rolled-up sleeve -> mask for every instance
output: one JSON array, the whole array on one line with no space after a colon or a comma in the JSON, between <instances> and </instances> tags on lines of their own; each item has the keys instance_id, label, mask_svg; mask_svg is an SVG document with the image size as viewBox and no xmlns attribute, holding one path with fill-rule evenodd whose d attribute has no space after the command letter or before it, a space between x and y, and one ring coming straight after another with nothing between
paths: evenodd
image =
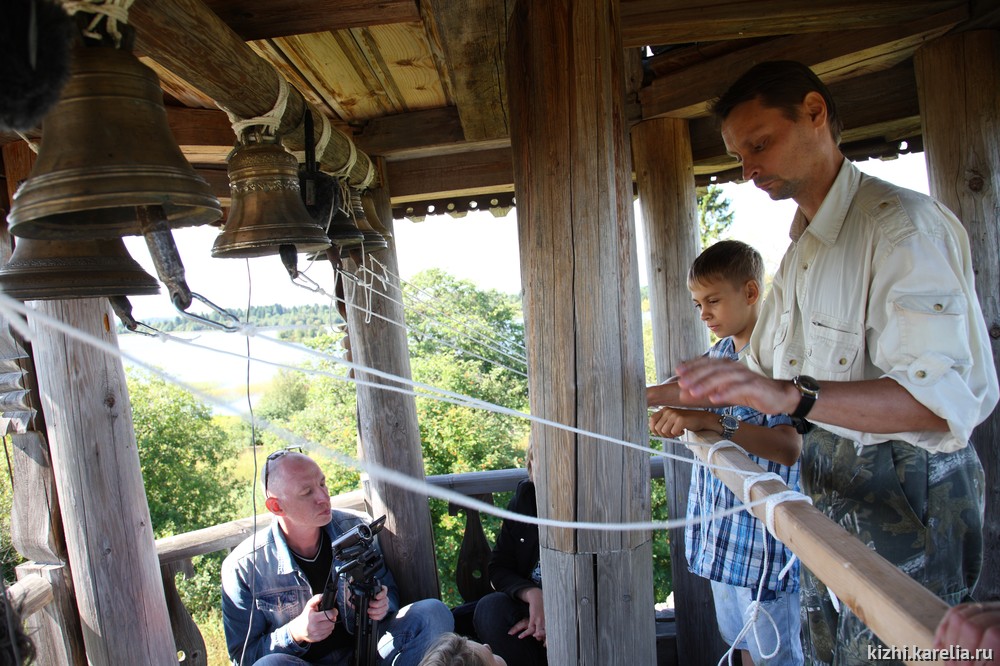
<instances>
[{"instance_id":1,"label":"rolled-up sleeve","mask_svg":"<svg viewBox=\"0 0 1000 666\"><path fill-rule=\"evenodd\" d=\"M963 257L969 257L965 233L951 233L959 222L952 217L936 227L936 233L917 231L876 248L874 259L878 264L870 287L867 340L871 361L882 373L902 386L919 402L948 423L948 432L903 432L890 436L931 451L950 452L966 446L974 427L984 420L996 405L998 394L996 372L983 316L975 291L971 268ZM860 433L862 443L872 443L886 439L885 435L874 436Z\"/></svg>"}]
</instances>

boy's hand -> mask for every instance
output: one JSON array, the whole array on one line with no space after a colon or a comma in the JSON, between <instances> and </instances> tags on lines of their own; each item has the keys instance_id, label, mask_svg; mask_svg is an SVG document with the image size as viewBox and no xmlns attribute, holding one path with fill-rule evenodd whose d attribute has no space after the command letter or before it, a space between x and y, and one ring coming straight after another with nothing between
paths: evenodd
<instances>
[{"instance_id":1,"label":"boy's hand","mask_svg":"<svg viewBox=\"0 0 1000 666\"><path fill-rule=\"evenodd\" d=\"M665 407L651 415L649 422L650 430L656 434L665 437L680 437L686 430L695 431L711 430L717 432L721 431L719 424L720 415L702 410L688 410Z\"/></svg>"}]
</instances>

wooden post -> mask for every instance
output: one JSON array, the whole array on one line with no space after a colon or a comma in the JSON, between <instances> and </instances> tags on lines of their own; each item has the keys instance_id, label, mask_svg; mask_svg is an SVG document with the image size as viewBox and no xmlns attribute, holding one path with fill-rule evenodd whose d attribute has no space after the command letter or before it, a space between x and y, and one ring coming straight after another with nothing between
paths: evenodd
<instances>
[{"instance_id":1,"label":"wooden post","mask_svg":"<svg viewBox=\"0 0 1000 666\"><path fill-rule=\"evenodd\" d=\"M631 143L648 255L648 280L657 382L667 381L678 363L700 355L708 346L707 332L691 303L687 282L688 269L699 252L700 244L692 154L688 122L682 119L660 118L639 123L631 129ZM718 632L709 581L688 571L682 528L670 532L670 549L679 663L711 663L727 650ZM693 465L664 458L664 473L670 518L684 518ZM691 457L686 450L675 448L668 452Z\"/></svg>"},{"instance_id":2,"label":"wooden post","mask_svg":"<svg viewBox=\"0 0 1000 666\"><path fill-rule=\"evenodd\" d=\"M92 665L145 664L177 664L177 659L159 569L137 451L129 401L121 359L42 323L36 314L29 314L39 383L74 584L88 660ZM33 301L33 310L117 347L117 339L107 299Z\"/></svg>"},{"instance_id":3,"label":"wooden post","mask_svg":"<svg viewBox=\"0 0 1000 666\"><path fill-rule=\"evenodd\" d=\"M23 394L15 402L3 395L4 417L10 419L14 486L12 490L11 541L20 555L34 561L18 566L18 576L31 575L29 571L37 571L50 583L55 599L43 612L28 619L26 624L34 640L38 663L82 665L87 662L69 569L58 499L38 390L31 344L10 328L9 323L0 315L0 370L9 377L17 377L16 381L4 381L8 389L18 387ZM3 165L7 188L0 198L9 200L21 181L27 178L36 158L24 141L3 145ZM7 231L5 219L0 234L0 263L7 263L13 248L13 239ZM5 411L16 402L26 411L11 413Z\"/></svg>"},{"instance_id":4,"label":"wooden post","mask_svg":"<svg viewBox=\"0 0 1000 666\"><path fill-rule=\"evenodd\" d=\"M996 249L1000 244L1000 134L996 131L1000 123L1000 31L986 30L961 33L940 38L917 50L914 60L923 129L923 137L931 194L955 212L969 233L977 291L991 341L995 366L1000 370L1000 296L997 289L1000 278ZM996 411L974 431L972 440L986 472L986 507L984 528L985 558L976 594L979 599L1000 599L1000 495L1000 455L996 443L1000 430L1000 413Z\"/></svg>"},{"instance_id":5,"label":"wooden post","mask_svg":"<svg viewBox=\"0 0 1000 666\"><path fill-rule=\"evenodd\" d=\"M371 283L371 294L356 283L346 283L347 316L352 358L355 363L409 379L411 373L406 333L402 325L404 318L401 289L398 280L398 265L394 245L391 240L389 248L375 251L368 255L387 266L390 277L385 283L366 274L354 260L345 260L344 269L366 284ZM421 496L372 478L369 487L373 516L389 515L381 541L387 565L394 573L404 603L440 596L429 507L426 496ZM414 396L358 384L357 388L358 404L358 428L364 459L420 479L424 478L423 457ZM387 190L380 188L372 192L381 224L392 231L392 215ZM395 384L363 372L356 372L358 379L377 384ZM366 311L369 306L376 315L366 322Z\"/></svg>"},{"instance_id":6,"label":"wooden post","mask_svg":"<svg viewBox=\"0 0 1000 666\"><path fill-rule=\"evenodd\" d=\"M561 3L518 1L511 18L507 49L507 75L529 366L530 406L533 415L592 432L633 442L646 442L640 311L631 192L631 170L624 119L624 78L618 2L611 0L572 0ZM540 530L549 663L597 665L655 663L655 652L650 533L646 532ZM538 457L538 515L553 519L615 523L649 520L649 456L597 439L535 424L531 436Z\"/></svg>"}]
</instances>

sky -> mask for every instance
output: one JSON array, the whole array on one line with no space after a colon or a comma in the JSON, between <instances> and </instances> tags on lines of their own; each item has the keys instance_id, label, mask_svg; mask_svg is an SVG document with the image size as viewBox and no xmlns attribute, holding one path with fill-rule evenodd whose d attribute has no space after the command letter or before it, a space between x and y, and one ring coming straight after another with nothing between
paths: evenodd
<instances>
[{"instance_id":1,"label":"sky","mask_svg":"<svg viewBox=\"0 0 1000 666\"><path fill-rule=\"evenodd\" d=\"M507 293L520 293L516 208L500 219L485 211L471 212L461 219L443 215L429 216L419 223L396 219L394 223L400 277L405 281L422 270L438 267L461 279L469 280L482 289L494 289ZM258 306L280 303L287 306L329 302L329 297L292 284L277 256L248 259L212 259L211 246L220 230L208 226L174 230L174 237L186 271L189 289L225 309L246 308L248 302ZM727 237L750 243L763 254L768 272L773 272L789 242L787 231L796 206L790 201L773 202L750 183L723 185L724 194L736 216ZM917 191L928 192L924 153L915 153L887 161L872 160L858 165L863 171ZM158 296L130 296L134 315L140 322L177 316L164 289ZM332 290L333 274L327 261L310 264L300 254L298 267L326 290ZM130 255L150 274L156 274L142 237L125 238ZM643 233L637 233L640 285L647 284ZM636 207L636 225L642 224ZM204 311L204 307L191 306L193 311Z\"/></svg>"}]
</instances>

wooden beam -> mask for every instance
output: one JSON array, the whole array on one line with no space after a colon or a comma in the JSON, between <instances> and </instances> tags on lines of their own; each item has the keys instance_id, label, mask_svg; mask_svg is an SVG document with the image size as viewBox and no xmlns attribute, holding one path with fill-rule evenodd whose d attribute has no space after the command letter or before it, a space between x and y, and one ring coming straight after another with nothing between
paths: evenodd
<instances>
[{"instance_id":1,"label":"wooden beam","mask_svg":"<svg viewBox=\"0 0 1000 666\"><path fill-rule=\"evenodd\" d=\"M626 47L633 46L680 44L813 32L837 31L900 24L967 3L959 0L881 0L875 3L868 0L828 0L818 3L813 0L768 0L725 2L717 0L697 0L693 2L681 2L677 0L621 0L623 42Z\"/></svg>"},{"instance_id":2,"label":"wooden beam","mask_svg":"<svg viewBox=\"0 0 1000 666\"><path fill-rule=\"evenodd\" d=\"M224 22L246 41L393 23L419 21L420 17L417 0L206 0L206 5Z\"/></svg>"},{"instance_id":3,"label":"wooden beam","mask_svg":"<svg viewBox=\"0 0 1000 666\"><path fill-rule=\"evenodd\" d=\"M795 553L800 561L832 591L842 604L846 604L887 646L932 648L934 631L948 607L946 603L805 501L780 503L773 509L775 537ZM744 452L725 447L712 456L713 472L738 498L742 498L744 479L752 474L763 474L765 470L751 461ZM751 500L756 501L789 489L782 481L766 480L751 486ZM691 438L697 443L688 447L702 462L707 462L708 447L721 439L715 434L699 433ZM752 513L762 521L766 520L766 505L753 506Z\"/></svg>"},{"instance_id":4,"label":"wooden beam","mask_svg":"<svg viewBox=\"0 0 1000 666\"><path fill-rule=\"evenodd\" d=\"M871 72L890 68L910 57L919 45L938 36L968 17L967 7L961 6L935 15L892 26L818 34L804 33L769 40L701 62L659 77L639 92L644 119L662 116L689 118L707 114L710 102L723 93L737 76L759 62L770 60L797 60L811 67L822 80L829 85L862 72Z\"/></svg>"},{"instance_id":5,"label":"wooden beam","mask_svg":"<svg viewBox=\"0 0 1000 666\"><path fill-rule=\"evenodd\" d=\"M466 139L472 141L494 139L509 136L509 123L504 76L504 53L507 41L507 25L514 3L503 0L423 0L425 19L434 24L434 31L440 38L451 76L452 89Z\"/></svg>"},{"instance_id":6,"label":"wooden beam","mask_svg":"<svg viewBox=\"0 0 1000 666\"><path fill-rule=\"evenodd\" d=\"M512 157L510 147L469 153L461 153L421 159L394 161L386 164L387 178L392 182L392 204L396 205L410 201L452 196L459 196L502 191L513 191Z\"/></svg>"},{"instance_id":7,"label":"wooden beam","mask_svg":"<svg viewBox=\"0 0 1000 666\"><path fill-rule=\"evenodd\" d=\"M138 49L155 60L166 69L182 77L225 108L242 118L254 118L270 112L278 97L279 75L273 66L261 57L199 0L139 0L129 9L129 22L136 28ZM378 178L373 164L365 153L352 151L350 138L333 127L332 136L319 160L326 166L335 170L349 163L353 154L355 160L348 177L352 184L377 184ZM297 88L290 86L288 101L278 129L287 148L300 151L304 146L303 125L304 111L310 106ZM316 121L314 136L318 142L322 129L322 123ZM313 114L318 119L322 112L314 107Z\"/></svg>"},{"instance_id":8,"label":"wooden beam","mask_svg":"<svg viewBox=\"0 0 1000 666\"><path fill-rule=\"evenodd\" d=\"M52 583L36 573L32 573L25 576L7 588L7 599L10 604L23 619L40 610L54 599Z\"/></svg>"}]
</instances>

